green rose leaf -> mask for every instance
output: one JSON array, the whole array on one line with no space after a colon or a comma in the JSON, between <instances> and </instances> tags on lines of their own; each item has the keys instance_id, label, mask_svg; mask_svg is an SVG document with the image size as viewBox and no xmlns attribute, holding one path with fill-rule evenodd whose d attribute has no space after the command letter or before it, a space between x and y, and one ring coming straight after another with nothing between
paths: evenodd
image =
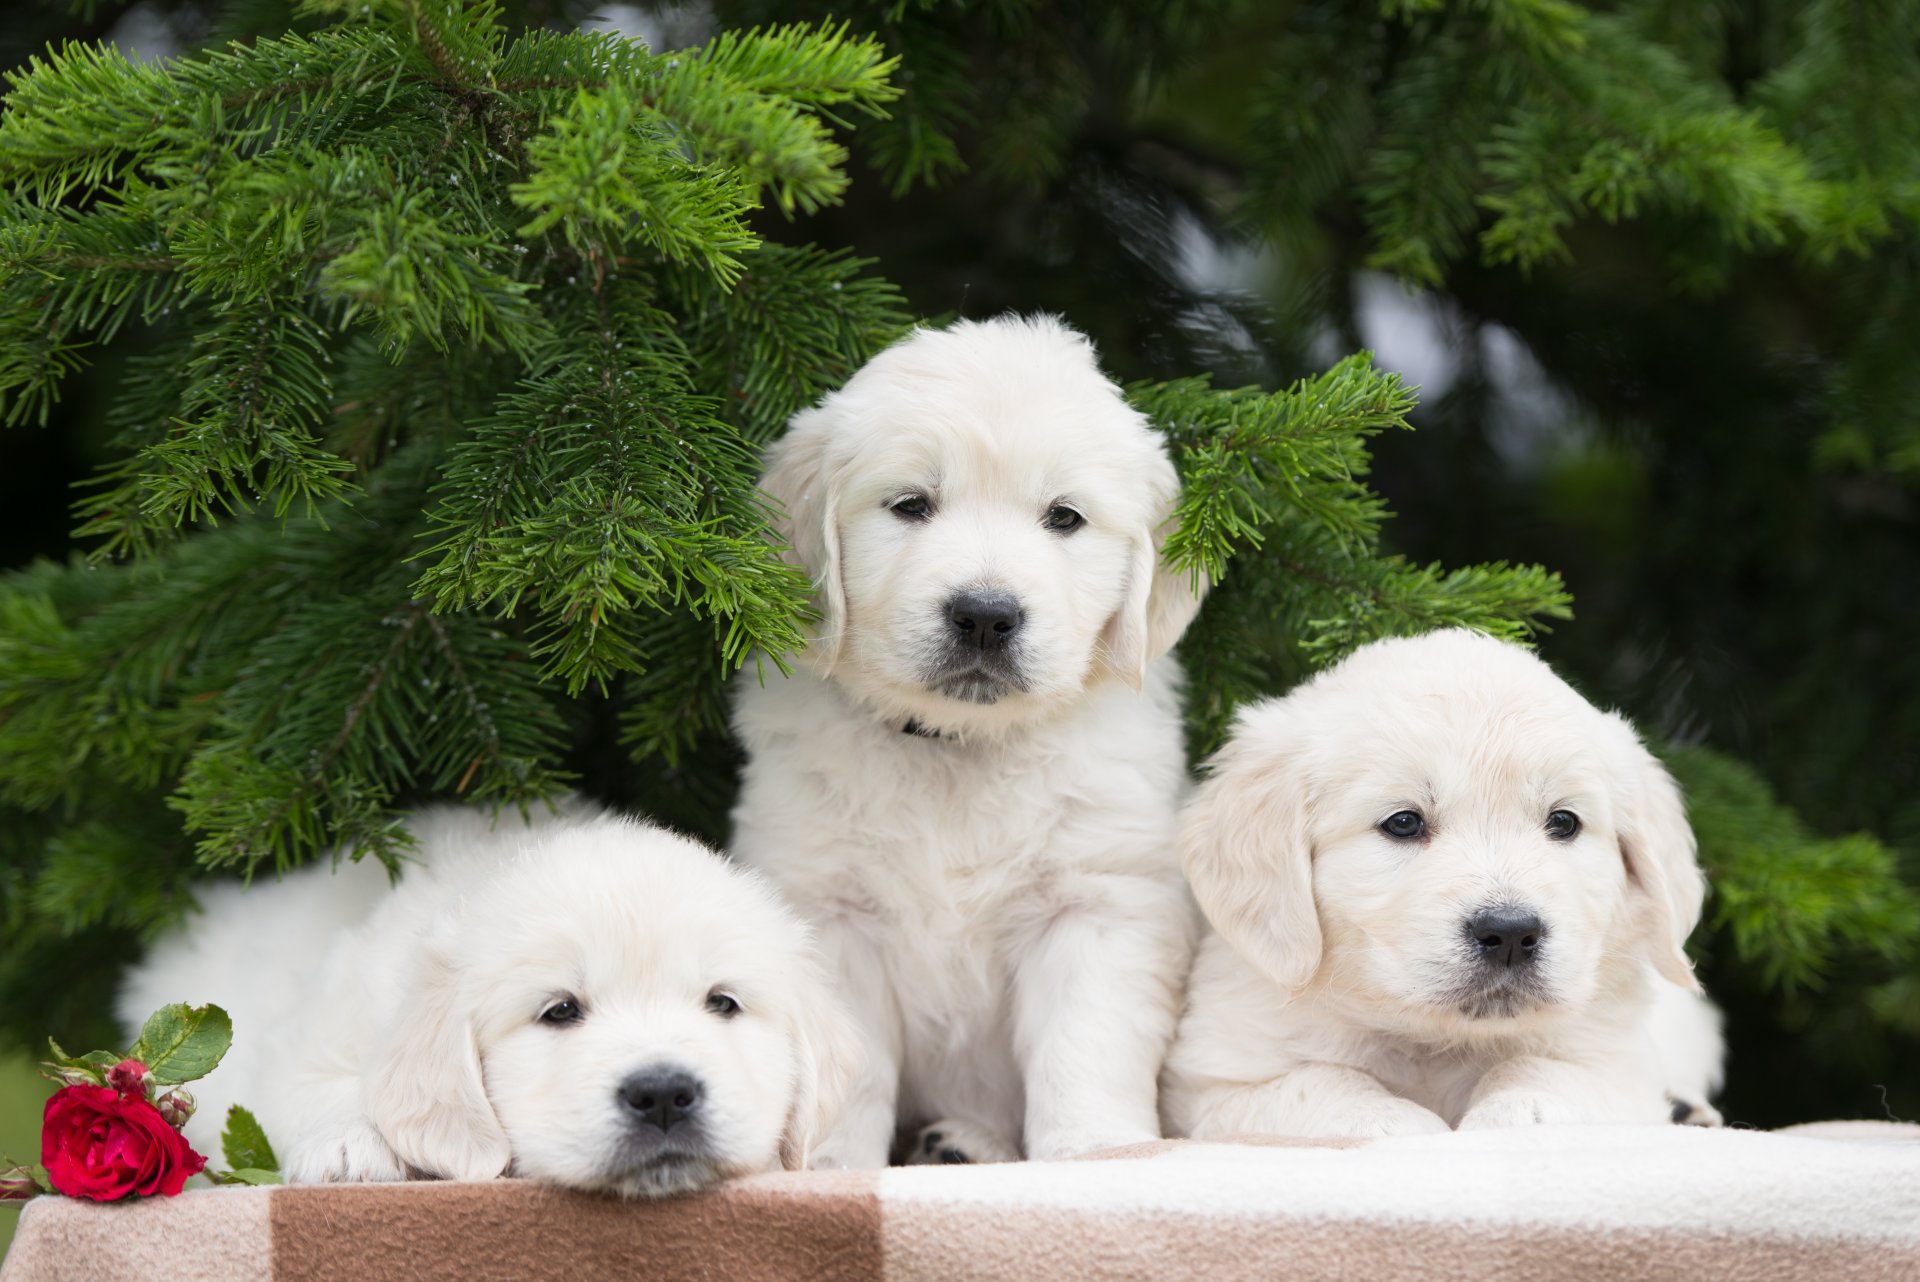
<instances>
[{"instance_id":1,"label":"green rose leaf","mask_svg":"<svg viewBox=\"0 0 1920 1282\"><path fill-rule=\"evenodd\" d=\"M175 1003L157 1010L146 1022L129 1056L146 1064L156 1084L174 1085L202 1078L218 1064L232 1042L232 1024L226 1012L216 1005L193 1007Z\"/></svg>"},{"instance_id":2,"label":"green rose leaf","mask_svg":"<svg viewBox=\"0 0 1920 1282\"><path fill-rule=\"evenodd\" d=\"M283 1176L276 1170L265 1170L248 1168L229 1171L220 1177L221 1182L257 1186L284 1184Z\"/></svg>"},{"instance_id":3,"label":"green rose leaf","mask_svg":"<svg viewBox=\"0 0 1920 1282\"><path fill-rule=\"evenodd\" d=\"M259 1122L246 1108L236 1105L230 1108L221 1140L223 1154L231 1170L231 1177L240 1182L254 1184L279 1182L277 1159Z\"/></svg>"}]
</instances>

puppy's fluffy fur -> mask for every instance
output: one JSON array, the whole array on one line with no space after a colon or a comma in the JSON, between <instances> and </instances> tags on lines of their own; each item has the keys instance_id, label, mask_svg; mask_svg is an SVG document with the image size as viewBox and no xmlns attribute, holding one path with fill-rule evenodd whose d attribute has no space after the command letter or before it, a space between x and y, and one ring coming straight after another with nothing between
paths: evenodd
<instances>
[{"instance_id":1,"label":"puppy's fluffy fur","mask_svg":"<svg viewBox=\"0 0 1920 1282\"><path fill-rule=\"evenodd\" d=\"M1155 1076L1171 1033L1195 923L1173 852L1174 820L1184 779L1177 668L1166 655L1198 606L1194 586L1159 563L1179 484L1160 439L1100 372L1084 337L1044 317L922 330L875 358L823 404L797 416L771 453L763 487L785 510L782 533L815 581L823 624L788 676L744 674L734 719L750 757L735 818L734 852L773 877L817 928L859 1017L869 1066L820 1152L824 1164L884 1165L897 1128L957 1114L945 1131L976 1136L966 1147L1054 1157L1157 1136ZM1000 610L998 638L972 628L968 600Z\"/></svg>"},{"instance_id":2,"label":"puppy's fluffy fur","mask_svg":"<svg viewBox=\"0 0 1920 1282\"><path fill-rule=\"evenodd\" d=\"M1593 708L1528 651L1465 631L1449 631L1370 645L1286 697L1249 707L1182 818L1180 843L1186 870L1214 932L1202 943L1165 1087L1169 1127L1182 1134L1378 1135L1546 1122L1667 1120L1683 1102L1706 1122L1722 1056L1716 1014L1698 992L1682 946L1700 914L1704 889L1679 793L1624 720ZM1500 935L1474 922L1538 920L1524 952L1499 949Z\"/></svg>"},{"instance_id":3,"label":"puppy's fluffy fur","mask_svg":"<svg viewBox=\"0 0 1920 1282\"><path fill-rule=\"evenodd\" d=\"M256 1112L292 1182L496 1177L505 1173L628 1195L666 1195L781 1162L796 1167L854 1072L857 1049L802 926L765 883L693 842L645 824L597 814L576 802L564 816L522 824L449 808L421 813L410 826L419 845L397 888L374 863L310 867L275 884L204 887L200 917L158 945L122 993L121 1014L130 1023L166 1001L218 1002L234 1017L236 1041L225 1062L196 1089L200 1105L186 1132L200 1151L214 1154L228 1105L240 1102ZM685 1117L649 1126L634 1084L664 1079L689 1103Z\"/></svg>"}]
</instances>

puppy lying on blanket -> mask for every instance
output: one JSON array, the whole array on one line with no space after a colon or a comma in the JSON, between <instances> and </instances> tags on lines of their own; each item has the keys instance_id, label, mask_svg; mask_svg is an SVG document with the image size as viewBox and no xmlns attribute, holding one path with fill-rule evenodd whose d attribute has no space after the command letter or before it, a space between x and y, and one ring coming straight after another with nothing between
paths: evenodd
<instances>
[{"instance_id":1,"label":"puppy lying on blanket","mask_svg":"<svg viewBox=\"0 0 1920 1282\"><path fill-rule=\"evenodd\" d=\"M218 1002L234 1017L236 1043L202 1090L186 1135L202 1152L214 1152L229 1103L254 1109L292 1182L394 1180L417 1176L475 1180L511 1174L640 1197L680 1192L775 1164L798 1167L857 1068L857 1050L803 928L765 883L685 837L575 805L532 826L452 808L423 812L410 824L418 846L396 889L378 864L318 865L250 890L229 882L201 889L202 914L159 944L127 985L119 1009L129 1022L166 1001Z\"/></svg>"},{"instance_id":2,"label":"puppy lying on blanket","mask_svg":"<svg viewBox=\"0 0 1920 1282\"><path fill-rule=\"evenodd\" d=\"M1682 946L1700 914L1704 889L1680 798L1671 780L1620 717L1597 711L1527 651L1463 630L1368 646L1284 698L1249 707L1181 821L1181 851L1192 886L1215 930L1202 944L1165 1082L1164 1106L1173 1132L1203 1138L1250 1132L1298 1136L1368 1136L1553 1122L1718 1122L1707 1101L1722 1060L1717 1014L1699 993Z\"/></svg>"}]
</instances>

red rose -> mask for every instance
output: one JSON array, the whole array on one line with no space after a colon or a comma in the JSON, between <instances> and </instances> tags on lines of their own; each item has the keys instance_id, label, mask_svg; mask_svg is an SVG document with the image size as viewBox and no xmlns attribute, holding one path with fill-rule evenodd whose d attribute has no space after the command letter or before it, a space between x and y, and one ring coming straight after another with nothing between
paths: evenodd
<instances>
[{"instance_id":1,"label":"red rose","mask_svg":"<svg viewBox=\"0 0 1920 1282\"><path fill-rule=\"evenodd\" d=\"M124 1096L106 1086L70 1085L48 1099L43 1119L42 1162L55 1189L66 1196L105 1202L136 1195L179 1194L187 1178L203 1170L206 1162L143 1096Z\"/></svg>"}]
</instances>

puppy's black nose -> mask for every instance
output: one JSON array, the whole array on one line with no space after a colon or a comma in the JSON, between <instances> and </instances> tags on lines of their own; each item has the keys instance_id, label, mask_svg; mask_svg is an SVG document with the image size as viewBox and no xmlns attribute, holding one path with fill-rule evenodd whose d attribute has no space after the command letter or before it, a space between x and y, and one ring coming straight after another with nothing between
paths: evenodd
<instances>
[{"instance_id":1,"label":"puppy's black nose","mask_svg":"<svg viewBox=\"0 0 1920 1282\"><path fill-rule=\"evenodd\" d=\"M1502 907L1481 910L1467 921L1467 931L1484 961L1497 966L1512 968L1532 964L1545 928L1537 915L1522 909Z\"/></svg>"},{"instance_id":2,"label":"puppy's black nose","mask_svg":"<svg viewBox=\"0 0 1920 1282\"><path fill-rule=\"evenodd\" d=\"M702 1082L687 1072L671 1070L649 1070L633 1074L622 1083L618 1091L621 1102L632 1111L636 1120L653 1125L665 1133L687 1118L696 1110L703 1093Z\"/></svg>"},{"instance_id":3,"label":"puppy's black nose","mask_svg":"<svg viewBox=\"0 0 1920 1282\"><path fill-rule=\"evenodd\" d=\"M961 592L949 601L948 613L960 644L985 650L1003 645L1011 638L1023 621L1023 611L1018 600L1009 594L992 592Z\"/></svg>"}]
</instances>

